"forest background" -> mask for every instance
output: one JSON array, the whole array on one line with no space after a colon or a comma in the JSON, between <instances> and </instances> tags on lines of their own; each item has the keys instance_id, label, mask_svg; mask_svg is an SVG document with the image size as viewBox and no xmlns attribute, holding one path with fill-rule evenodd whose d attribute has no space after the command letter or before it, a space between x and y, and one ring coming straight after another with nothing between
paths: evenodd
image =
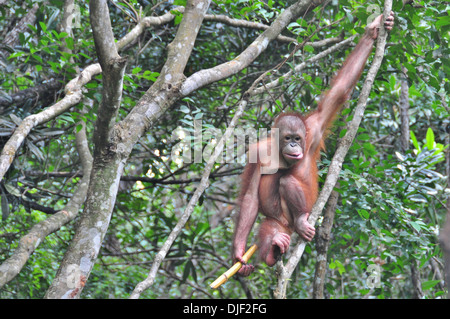
<instances>
[{"instance_id":1,"label":"forest background","mask_svg":"<svg viewBox=\"0 0 450 319\"><path fill-rule=\"evenodd\" d=\"M450 275L450 233L449 174L449 53L450 1L306 1L226 1L147 1L0 0L0 193L2 217L0 225L0 299L37 298L389 298L445 298L448 291L444 274ZM240 173L245 162L246 133L268 131L275 116L284 110L307 112L315 107L318 99L370 21L390 6L395 13L396 25L384 43L376 43L382 54L379 68L369 69L376 57L370 57L360 81L333 128L319 164L320 185L323 189L328 175L337 177L321 206L316 239L304 246L304 252L292 272L283 278L283 263L272 269L260 263L250 278L235 277L215 291L208 285L229 266ZM285 262L297 252L296 236ZM340 160L335 156L342 145L348 145ZM280 294L279 284L282 280L289 283ZM331 170L333 160L340 170Z\"/></svg>"}]
</instances>

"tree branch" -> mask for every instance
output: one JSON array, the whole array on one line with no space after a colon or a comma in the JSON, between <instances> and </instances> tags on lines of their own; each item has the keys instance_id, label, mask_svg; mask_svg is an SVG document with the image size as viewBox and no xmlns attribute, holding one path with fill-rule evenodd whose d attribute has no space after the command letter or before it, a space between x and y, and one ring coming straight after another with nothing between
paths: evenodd
<instances>
[{"instance_id":1,"label":"tree branch","mask_svg":"<svg viewBox=\"0 0 450 319\"><path fill-rule=\"evenodd\" d=\"M331 193L327 208L325 212L323 221L318 231L316 236L317 258L315 269L315 272L313 284L313 299L322 299L324 298L323 294L325 281L325 277L327 272L327 254L331 238L331 233L339 195L337 191L333 190L333 192Z\"/></svg>"},{"instance_id":2,"label":"tree branch","mask_svg":"<svg viewBox=\"0 0 450 319\"><path fill-rule=\"evenodd\" d=\"M267 30L270 26L262 23L249 21L248 20L234 19L229 17L225 15L221 15L207 14L205 17L205 21L211 21L220 22L229 26L237 27L254 29L261 30ZM293 43L297 43L297 39L281 35L277 35L276 39L283 42Z\"/></svg>"},{"instance_id":3,"label":"tree branch","mask_svg":"<svg viewBox=\"0 0 450 319\"><path fill-rule=\"evenodd\" d=\"M14 48L19 42L19 35L24 32L28 30L28 24L34 25L36 18L36 13L40 6L37 2L33 6L26 14L5 37L2 42L2 45L7 46ZM9 56L8 51L4 49L0 49L0 55L3 55L5 58Z\"/></svg>"},{"instance_id":4,"label":"tree branch","mask_svg":"<svg viewBox=\"0 0 450 319\"><path fill-rule=\"evenodd\" d=\"M182 96L186 96L192 92L211 83L219 81L237 73L252 63L267 47L270 42L275 39L290 22L294 18L310 10L324 2L325 0L316 1L308 0L300 0L282 12L269 28L265 30L262 34L235 59L209 69L202 70L195 73L187 79L183 84L180 91Z\"/></svg>"},{"instance_id":5,"label":"tree branch","mask_svg":"<svg viewBox=\"0 0 450 319\"><path fill-rule=\"evenodd\" d=\"M97 120L95 126L95 131L93 139L95 148L94 153L94 162L102 151L107 151L107 149L113 127L116 121L116 117L119 109L122 95L123 79L127 59L119 56L112 29L109 15L109 11L106 0L91 0L89 4L90 10L90 20L92 28L96 50L103 74L103 87L102 98L97 115Z\"/></svg>"}]
</instances>

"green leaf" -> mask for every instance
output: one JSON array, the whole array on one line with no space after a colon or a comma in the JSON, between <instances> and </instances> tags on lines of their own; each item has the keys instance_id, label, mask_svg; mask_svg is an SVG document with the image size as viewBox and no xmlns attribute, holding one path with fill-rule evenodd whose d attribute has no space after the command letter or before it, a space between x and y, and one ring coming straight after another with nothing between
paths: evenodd
<instances>
[{"instance_id":1,"label":"green leaf","mask_svg":"<svg viewBox=\"0 0 450 319\"><path fill-rule=\"evenodd\" d=\"M364 219L369 219L370 217L370 216L369 212L363 209L358 209L357 211L360 216Z\"/></svg>"},{"instance_id":2,"label":"green leaf","mask_svg":"<svg viewBox=\"0 0 450 319\"><path fill-rule=\"evenodd\" d=\"M346 15L350 22L353 22L353 17L351 13L350 12L346 12Z\"/></svg>"},{"instance_id":3,"label":"green leaf","mask_svg":"<svg viewBox=\"0 0 450 319\"><path fill-rule=\"evenodd\" d=\"M426 135L426 147L430 150L434 149L434 147L435 139L433 130L430 128L428 128Z\"/></svg>"},{"instance_id":4,"label":"green leaf","mask_svg":"<svg viewBox=\"0 0 450 319\"><path fill-rule=\"evenodd\" d=\"M185 282L194 266L191 260L188 260L184 268L182 279L183 282Z\"/></svg>"},{"instance_id":5,"label":"green leaf","mask_svg":"<svg viewBox=\"0 0 450 319\"><path fill-rule=\"evenodd\" d=\"M30 141L26 141L26 144L28 148L39 160L44 161L45 161L45 158L43 153L40 148L39 148L34 144Z\"/></svg>"},{"instance_id":6,"label":"green leaf","mask_svg":"<svg viewBox=\"0 0 450 319\"><path fill-rule=\"evenodd\" d=\"M416 150L421 151L421 149L419 145L416 137L413 131L410 131L410 135L412 140L412 142Z\"/></svg>"},{"instance_id":7,"label":"green leaf","mask_svg":"<svg viewBox=\"0 0 450 319\"><path fill-rule=\"evenodd\" d=\"M413 221L411 221L409 222L412 227L419 232L421 231L421 226L417 223Z\"/></svg>"},{"instance_id":8,"label":"green leaf","mask_svg":"<svg viewBox=\"0 0 450 319\"><path fill-rule=\"evenodd\" d=\"M26 55L26 53L24 52L19 51L19 52L14 53L9 56L8 59L12 59L18 57Z\"/></svg>"},{"instance_id":9,"label":"green leaf","mask_svg":"<svg viewBox=\"0 0 450 319\"><path fill-rule=\"evenodd\" d=\"M46 32L47 31L47 27L45 23L41 21L42 22L39 22L40 25L42 30L44 31L42 32Z\"/></svg>"},{"instance_id":10,"label":"green leaf","mask_svg":"<svg viewBox=\"0 0 450 319\"><path fill-rule=\"evenodd\" d=\"M180 107L180 111L184 113L188 114L190 113L190 109L185 105L181 105Z\"/></svg>"},{"instance_id":11,"label":"green leaf","mask_svg":"<svg viewBox=\"0 0 450 319\"><path fill-rule=\"evenodd\" d=\"M430 280L432 281L427 281L422 283L422 289L424 290L428 290L432 288L437 285L437 284L441 282L440 280Z\"/></svg>"},{"instance_id":12,"label":"green leaf","mask_svg":"<svg viewBox=\"0 0 450 319\"><path fill-rule=\"evenodd\" d=\"M441 28L443 26L450 25L450 16L448 15L446 15L446 16L438 18L438 20L435 24L435 25L437 28Z\"/></svg>"},{"instance_id":13,"label":"green leaf","mask_svg":"<svg viewBox=\"0 0 450 319\"><path fill-rule=\"evenodd\" d=\"M74 42L73 38L69 37L68 37L64 39L68 48L71 50L75 49L74 48Z\"/></svg>"},{"instance_id":14,"label":"green leaf","mask_svg":"<svg viewBox=\"0 0 450 319\"><path fill-rule=\"evenodd\" d=\"M181 15L177 15L174 20L174 24L177 25L179 25L181 23L183 16Z\"/></svg>"},{"instance_id":15,"label":"green leaf","mask_svg":"<svg viewBox=\"0 0 450 319\"><path fill-rule=\"evenodd\" d=\"M313 47L310 45L305 45L304 47L304 51L312 53L314 52L314 47ZM311 76L308 77L310 77L308 81L311 79Z\"/></svg>"},{"instance_id":16,"label":"green leaf","mask_svg":"<svg viewBox=\"0 0 450 319\"><path fill-rule=\"evenodd\" d=\"M337 267L340 274L341 275L346 272L345 267L340 261L336 260L335 262Z\"/></svg>"},{"instance_id":17,"label":"green leaf","mask_svg":"<svg viewBox=\"0 0 450 319\"><path fill-rule=\"evenodd\" d=\"M33 53L32 57L37 60L40 64L44 64L44 63L41 56L34 54Z\"/></svg>"},{"instance_id":18,"label":"green leaf","mask_svg":"<svg viewBox=\"0 0 450 319\"><path fill-rule=\"evenodd\" d=\"M343 138L347 132L347 129L342 129L339 134L339 138Z\"/></svg>"},{"instance_id":19,"label":"green leaf","mask_svg":"<svg viewBox=\"0 0 450 319\"><path fill-rule=\"evenodd\" d=\"M69 115L63 114L59 116L59 118L70 123L74 124L75 123L74 119Z\"/></svg>"},{"instance_id":20,"label":"green leaf","mask_svg":"<svg viewBox=\"0 0 450 319\"><path fill-rule=\"evenodd\" d=\"M366 141L370 140L370 136L369 135L364 133L365 134L362 134L358 135L358 140L365 141Z\"/></svg>"}]
</instances>

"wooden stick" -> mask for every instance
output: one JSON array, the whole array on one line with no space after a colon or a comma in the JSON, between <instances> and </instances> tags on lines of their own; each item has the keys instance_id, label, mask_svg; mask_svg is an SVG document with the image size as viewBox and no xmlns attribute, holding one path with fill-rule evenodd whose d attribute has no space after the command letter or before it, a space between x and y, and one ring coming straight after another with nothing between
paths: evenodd
<instances>
[{"instance_id":1,"label":"wooden stick","mask_svg":"<svg viewBox=\"0 0 450 319\"><path fill-rule=\"evenodd\" d=\"M211 288L215 289L222 285L223 284L230 278L242 267L242 263L237 261L234 265L219 277L211 284L210 285ZM258 248L256 244L255 244L249 248L242 258L245 262L247 262Z\"/></svg>"}]
</instances>

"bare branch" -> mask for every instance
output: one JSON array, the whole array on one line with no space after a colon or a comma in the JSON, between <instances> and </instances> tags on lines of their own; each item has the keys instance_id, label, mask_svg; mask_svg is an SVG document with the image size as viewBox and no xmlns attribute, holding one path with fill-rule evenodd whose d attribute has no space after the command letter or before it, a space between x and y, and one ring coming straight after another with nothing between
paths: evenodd
<instances>
[{"instance_id":1,"label":"bare branch","mask_svg":"<svg viewBox=\"0 0 450 319\"><path fill-rule=\"evenodd\" d=\"M121 49L133 41L144 32L145 29L151 26L159 26L167 23L173 20L177 16L173 13L176 12L184 13L184 7L176 7L171 10L163 15L158 17L146 17L140 20L139 22L130 32L117 42L117 47L119 50Z\"/></svg>"},{"instance_id":2,"label":"bare branch","mask_svg":"<svg viewBox=\"0 0 450 319\"><path fill-rule=\"evenodd\" d=\"M401 147L404 152L409 149L410 130L409 125L409 88L407 76L407 72L406 68L402 65L402 73L401 86L399 102L400 111L401 127L401 132L400 141Z\"/></svg>"},{"instance_id":3,"label":"bare branch","mask_svg":"<svg viewBox=\"0 0 450 319\"><path fill-rule=\"evenodd\" d=\"M325 281L325 276L327 272L328 267L327 258L327 254L331 238L331 233L339 195L337 191L333 190L333 192L331 193L327 208L325 212L324 217L322 224L318 230L316 237L317 261L316 261L314 281L313 284L313 299L322 299L324 298L323 294Z\"/></svg>"},{"instance_id":4,"label":"bare branch","mask_svg":"<svg viewBox=\"0 0 450 319\"><path fill-rule=\"evenodd\" d=\"M220 22L227 25L235 27L248 28L260 30L266 30L271 26L261 23L238 19L234 19L229 17L225 15L219 15L209 14L205 16L205 21L211 21ZM297 39L281 35L277 35L276 39L283 42L293 43L297 43Z\"/></svg>"}]
</instances>

